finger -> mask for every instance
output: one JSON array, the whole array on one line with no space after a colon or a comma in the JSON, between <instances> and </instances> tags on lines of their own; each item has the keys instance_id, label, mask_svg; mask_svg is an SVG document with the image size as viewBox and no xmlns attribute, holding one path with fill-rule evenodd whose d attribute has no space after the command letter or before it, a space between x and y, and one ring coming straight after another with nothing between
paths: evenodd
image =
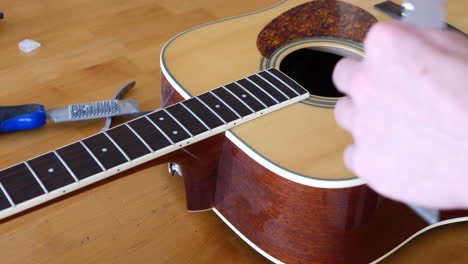
<instances>
[{"instance_id":1,"label":"finger","mask_svg":"<svg viewBox=\"0 0 468 264\"><path fill-rule=\"evenodd\" d=\"M336 121L339 126L344 129L350 132L352 131L352 120L353 104L351 98L347 96L348 97L344 97L337 101L334 112Z\"/></svg>"},{"instance_id":2,"label":"finger","mask_svg":"<svg viewBox=\"0 0 468 264\"><path fill-rule=\"evenodd\" d=\"M355 159L355 148L356 148L354 144L347 146L344 151L343 158L345 166L351 171L356 174L355 165L354 163Z\"/></svg>"},{"instance_id":3,"label":"finger","mask_svg":"<svg viewBox=\"0 0 468 264\"><path fill-rule=\"evenodd\" d=\"M361 62L355 58L344 58L338 62L335 66L333 73L333 81L337 89L341 92L348 95L351 89L351 84L350 80L357 69L357 65Z\"/></svg>"},{"instance_id":4,"label":"finger","mask_svg":"<svg viewBox=\"0 0 468 264\"><path fill-rule=\"evenodd\" d=\"M436 46L441 50L448 52L452 52L460 56L464 56L468 55L468 49L466 48L468 45L468 38L466 38L466 35L460 33L453 30L429 29L424 29L426 30L421 30L421 34L425 37L425 43L431 43Z\"/></svg>"}]
</instances>

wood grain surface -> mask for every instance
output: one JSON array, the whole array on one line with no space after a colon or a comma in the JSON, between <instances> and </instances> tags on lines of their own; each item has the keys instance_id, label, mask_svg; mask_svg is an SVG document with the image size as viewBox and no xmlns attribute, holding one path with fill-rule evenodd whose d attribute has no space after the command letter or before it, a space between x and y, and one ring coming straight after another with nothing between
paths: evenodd
<instances>
[{"instance_id":1,"label":"wood grain surface","mask_svg":"<svg viewBox=\"0 0 468 264\"><path fill-rule=\"evenodd\" d=\"M247 156L231 142L226 140L223 145L219 168L220 172L217 181L215 208L248 239L274 257L285 263L318 263L353 264L368 263L385 254L417 231L426 226L425 222L416 215L405 205L385 199L364 185L348 188L327 189L308 186L289 181L269 171Z\"/></svg>"},{"instance_id":2,"label":"wood grain surface","mask_svg":"<svg viewBox=\"0 0 468 264\"><path fill-rule=\"evenodd\" d=\"M144 111L160 107L159 55L162 47L170 38L184 30L209 22L258 10L276 3L276 0L248 1L234 1L230 2L209 0L186 1L170 0L137 0L133 1L109 0L102 1L72 0L1 0L0 10L5 13L5 19L0 20L0 79L2 83L0 91L0 105L39 103L51 108L76 103L110 99L120 86L134 79L138 85L124 97L137 99ZM146 166L125 174L115 179L0 223L0 250L3 263L214 263L263 263L268 262L243 242L213 212L187 213L183 178L167 174L166 163L155 167ZM49 124L40 129L0 135L0 167L4 168L98 132L105 123L101 120L75 123ZM17 43L26 38L42 42L41 47L29 54L21 53Z\"/></svg>"},{"instance_id":3,"label":"wood grain surface","mask_svg":"<svg viewBox=\"0 0 468 264\"><path fill-rule=\"evenodd\" d=\"M290 10L273 19L259 34L257 42L258 49L264 57L269 58L274 51L280 47L288 43L305 38L318 37L331 37L349 40L359 43L364 42L365 35L371 26L378 21L367 11L349 3L323 0L318 0L305 3Z\"/></svg>"}]
</instances>

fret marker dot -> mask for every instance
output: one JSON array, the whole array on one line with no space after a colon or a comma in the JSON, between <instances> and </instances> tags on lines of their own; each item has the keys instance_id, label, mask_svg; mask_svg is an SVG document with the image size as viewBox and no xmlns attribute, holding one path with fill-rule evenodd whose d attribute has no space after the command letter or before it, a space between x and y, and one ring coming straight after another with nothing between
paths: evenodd
<instances>
[{"instance_id":1,"label":"fret marker dot","mask_svg":"<svg viewBox=\"0 0 468 264\"><path fill-rule=\"evenodd\" d=\"M245 94L240 95L244 98L248 96Z\"/></svg>"},{"instance_id":2,"label":"fret marker dot","mask_svg":"<svg viewBox=\"0 0 468 264\"><path fill-rule=\"evenodd\" d=\"M178 131L174 131L171 133L175 134L178 134Z\"/></svg>"},{"instance_id":3,"label":"fret marker dot","mask_svg":"<svg viewBox=\"0 0 468 264\"><path fill-rule=\"evenodd\" d=\"M164 117L160 117L159 120L162 120L160 121L164 120Z\"/></svg>"},{"instance_id":4,"label":"fret marker dot","mask_svg":"<svg viewBox=\"0 0 468 264\"><path fill-rule=\"evenodd\" d=\"M103 152L107 152L107 148L102 148L101 151Z\"/></svg>"},{"instance_id":5,"label":"fret marker dot","mask_svg":"<svg viewBox=\"0 0 468 264\"><path fill-rule=\"evenodd\" d=\"M54 169L53 168L49 168L48 171L50 173L54 172Z\"/></svg>"},{"instance_id":6,"label":"fret marker dot","mask_svg":"<svg viewBox=\"0 0 468 264\"><path fill-rule=\"evenodd\" d=\"M220 108L220 105L218 104L215 105L216 108Z\"/></svg>"}]
</instances>

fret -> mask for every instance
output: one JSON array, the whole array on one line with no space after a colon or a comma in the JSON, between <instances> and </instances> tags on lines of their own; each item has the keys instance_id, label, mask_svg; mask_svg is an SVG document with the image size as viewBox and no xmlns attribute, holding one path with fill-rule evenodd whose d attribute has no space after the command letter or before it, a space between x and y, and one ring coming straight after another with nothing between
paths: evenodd
<instances>
[{"instance_id":1,"label":"fret","mask_svg":"<svg viewBox=\"0 0 468 264\"><path fill-rule=\"evenodd\" d=\"M162 135L166 138L169 143L170 141L170 144L174 144L174 143L170 137L162 130L156 125L152 119L147 116L144 117L158 130L161 134Z\"/></svg>"},{"instance_id":2,"label":"fret","mask_svg":"<svg viewBox=\"0 0 468 264\"><path fill-rule=\"evenodd\" d=\"M96 174L105 170L103 166L99 162L97 159L85 145L81 142L77 142L72 144L56 150L59 158L63 160L64 164L66 164L77 180L81 180Z\"/></svg>"},{"instance_id":3,"label":"fret","mask_svg":"<svg viewBox=\"0 0 468 264\"><path fill-rule=\"evenodd\" d=\"M281 81L275 77L271 74L265 71L258 73L258 75L273 86L277 88L290 98L293 98L301 94L298 93L298 92L291 88Z\"/></svg>"},{"instance_id":4,"label":"fret","mask_svg":"<svg viewBox=\"0 0 468 264\"><path fill-rule=\"evenodd\" d=\"M147 148L139 138L125 125L121 125L108 130L104 133L109 136L111 141L115 144L118 149L121 150L128 160L132 160L151 153L151 150Z\"/></svg>"},{"instance_id":5,"label":"fret","mask_svg":"<svg viewBox=\"0 0 468 264\"><path fill-rule=\"evenodd\" d=\"M264 104L249 92L244 89L237 84L236 83L232 83L225 86L226 89L234 94L250 107L252 109L256 112L258 112L262 110L267 108L268 107Z\"/></svg>"},{"instance_id":6,"label":"fret","mask_svg":"<svg viewBox=\"0 0 468 264\"><path fill-rule=\"evenodd\" d=\"M289 99L286 95L275 87L270 84L257 75L253 75L246 78L255 84L260 88L267 93L277 101L279 102L283 102Z\"/></svg>"},{"instance_id":7,"label":"fret","mask_svg":"<svg viewBox=\"0 0 468 264\"><path fill-rule=\"evenodd\" d=\"M80 143L89 154L99 166L102 170L103 171L107 170L106 169L104 166L93 153L88 147L88 146L85 145L83 141L79 141Z\"/></svg>"},{"instance_id":8,"label":"fret","mask_svg":"<svg viewBox=\"0 0 468 264\"><path fill-rule=\"evenodd\" d=\"M251 94L265 105L269 107L273 106L277 104L277 102L263 91L259 89L258 88L258 87L251 82L245 79L243 79L236 82L236 83Z\"/></svg>"},{"instance_id":9,"label":"fret","mask_svg":"<svg viewBox=\"0 0 468 264\"><path fill-rule=\"evenodd\" d=\"M248 107L244 105L244 103L237 98L226 90L224 87L222 87L212 91L213 94L219 99L223 101L242 117L243 117L247 116L253 113L253 111L248 108Z\"/></svg>"},{"instance_id":10,"label":"fret","mask_svg":"<svg viewBox=\"0 0 468 264\"><path fill-rule=\"evenodd\" d=\"M62 164L70 174L74 180L76 182L80 181L79 180L70 168L65 162L62 158L57 152L57 151L54 150L53 152L58 159L59 159Z\"/></svg>"},{"instance_id":11,"label":"fret","mask_svg":"<svg viewBox=\"0 0 468 264\"><path fill-rule=\"evenodd\" d=\"M283 82L284 84L288 85L291 89L295 90L298 94L302 95L307 93L307 92L303 87L296 83L296 82L286 75L278 70L274 68L272 68L266 71L267 72L271 74L271 75L275 77L279 80Z\"/></svg>"},{"instance_id":12,"label":"fret","mask_svg":"<svg viewBox=\"0 0 468 264\"><path fill-rule=\"evenodd\" d=\"M24 163L22 163L1 171L0 172L0 182L3 186L6 192L10 197L14 204L18 204L45 194L44 190L41 187L30 171Z\"/></svg>"},{"instance_id":13,"label":"fret","mask_svg":"<svg viewBox=\"0 0 468 264\"><path fill-rule=\"evenodd\" d=\"M274 101L276 104L280 103L277 99L267 92L265 90L250 79L249 78L245 78L245 80L246 80L255 86L269 97L274 100Z\"/></svg>"},{"instance_id":14,"label":"fret","mask_svg":"<svg viewBox=\"0 0 468 264\"><path fill-rule=\"evenodd\" d=\"M75 181L71 175L56 156L53 152L51 152L35 158L26 162L29 166L33 173L38 177L38 181L42 182L42 186L49 192L75 182Z\"/></svg>"},{"instance_id":15,"label":"fret","mask_svg":"<svg viewBox=\"0 0 468 264\"><path fill-rule=\"evenodd\" d=\"M104 132L101 133L104 134L112 143L116 148L116 149L120 151L120 153L124 156L127 161L130 161L131 160L128 156L122 149L114 140L112 137L110 137L108 133L104 131Z\"/></svg>"},{"instance_id":16,"label":"fret","mask_svg":"<svg viewBox=\"0 0 468 264\"><path fill-rule=\"evenodd\" d=\"M105 169L109 169L127 162L128 160L117 147L110 139L110 138L103 133L99 133L82 141L85 147L89 150Z\"/></svg>"},{"instance_id":17,"label":"fret","mask_svg":"<svg viewBox=\"0 0 468 264\"><path fill-rule=\"evenodd\" d=\"M0 182L0 210L3 210L10 207L15 206L15 205L11 198L6 191L2 184Z\"/></svg>"},{"instance_id":18,"label":"fret","mask_svg":"<svg viewBox=\"0 0 468 264\"><path fill-rule=\"evenodd\" d=\"M186 110L202 124L207 130L211 130L209 126L202 120L189 108L181 102L179 105L180 105Z\"/></svg>"},{"instance_id":19,"label":"fret","mask_svg":"<svg viewBox=\"0 0 468 264\"><path fill-rule=\"evenodd\" d=\"M40 186L42 190L46 193L48 193L48 191L45 187L41 180L40 180L36 174L32 169L28 163L29 162L23 162L23 163L28 169L33 176L36 181Z\"/></svg>"},{"instance_id":20,"label":"fret","mask_svg":"<svg viewBox=\"0 0 468 264\"><path fill-rule=\"evenodd\" d=\"M148 114L148 118L170 138L172 142L176 143L191 137L173 118L172 118L164 111L161 110L156 112L149 115Z\"/></svg>"},{"instance_id":21,"label":"fret","mask_svg":"<svg viewBox=\"0 0 468 264\"><path fill-rule=\"evenodd\" d=\"M141 141L150 152L154 152L151 148L135 130L127 123L123 124L129 129L130 129L133 134Z\"/></svg>"},{"instance_id":22,"label":"fret","mask_svg":"<svg viewBox=\"0 0 468 264\"><path fill-rule=\"evenodd\" d=\"M191 133L190 132L181 122L165 109L162 109L162 111L163 111L183 129L189 136L189 137L193 137L193 134Z\"/></svg>"},{"instance_id":23,"label":"fret","mask_svg":"<svg viewBox=\"0 0 468 264\"><path fill-rule=\"evenodd\" d=\"M238 118L242 118L242 116L238 113L229 105L223 100L220 98L215 94L211 91L208 92L208 93L216 98L220 102L225 106L231 110Z\"/></svg>"},{"instance_id":24,"label":"fret","mask_svg":"<svg viewBox=\"0 0 468 264\"><path fill-rule=\"evenodd\" d=\"M225 87L223 86L222 88L228 93L238 100L239 101L252 112L257 112L249 106L249 105L236 95ZM246 96L244 93L244 97Z\"/></svg>"},{"instance_id":25,"label":"fret","mask_svg":"<svg viewBox=\"0 0 468 264\"><path fill-rule=\"evenodd\" d=\"M261 75L258 73L254 75L256 79L257 78L258 78L258 82L254 80L257 84L261 83L265 83L266 90L269 87L272 87L282 95L288 99L290 99L296 97L296 92L286 87L286 89L283 89L285 85L280 82L277 83L282 84L278 86L276 85L275 85L266 78ZM276 79L268 74L268 73L264 72L264 74L272 79Z\"/></svg>"},{"instance_id":26,"label":"fret","mask_svg":"<svg viewBox=\"0 0 468 264\"><path fill-rule=\"evenodd\" d=\"M161 133L159 129L157 129L151 121L145 117L139 118L131 121L127 124L151 147L152 151L156 151L164 148L171 145L171 143L167 137Z\"/></svg>"},{"instance_id":27,"label":"fret","mask_svg":"<svg viewBox=\"0 0 468 264\"><path fill-rule=\"evenodd\" d=\"M182 104L178 103L167 108L166 111L173 117L177 120L193 135L197 135L202 133L208 131L208 128L195 116L186 109Z\"/></svg>"},{"instance_id":28,"label":"fret","mask_svg":"<svg viewBox=\"0 0 468 264\"><path fill-rule=\"evenodd\" d=\"M192 98L182 102L181 104L185 106L189 109L198 117L211 129L213 129L222 125L226 123L218 115L201 101L197 97L193 97L195 98Z\"/></svg>"},{"instance_id":29,"label":"fret","mask_svg":"<svg viewBox=\"0 0 468 264\"><path fill-rule=\"evenodd\" d=\"M223 103L210 93L205 93L197 97L201 100L201 101L205 103L208 107L216 113L227 123L238 119L238 115L232 111Z\"/></svg>"}]
</instances>

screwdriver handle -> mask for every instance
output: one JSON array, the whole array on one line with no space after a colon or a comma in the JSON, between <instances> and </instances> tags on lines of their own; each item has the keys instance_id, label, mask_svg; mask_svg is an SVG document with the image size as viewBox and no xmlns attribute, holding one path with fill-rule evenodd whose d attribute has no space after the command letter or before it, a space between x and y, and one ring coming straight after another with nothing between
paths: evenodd
<instances>
[{"instance_id":1,"label":"screwdriver handle","mask_svg":"<svg viewBox=\"0 0 468 264\"><path fill-rule=\"evenodd\" d=\"M36 128L42 126L46 123L46 115L45 110L43 105L37 104L25 104L27 105L9 106L0 106L0 132L6 132L11 131L31 129Z\"/></svg>"}]
</instances>

